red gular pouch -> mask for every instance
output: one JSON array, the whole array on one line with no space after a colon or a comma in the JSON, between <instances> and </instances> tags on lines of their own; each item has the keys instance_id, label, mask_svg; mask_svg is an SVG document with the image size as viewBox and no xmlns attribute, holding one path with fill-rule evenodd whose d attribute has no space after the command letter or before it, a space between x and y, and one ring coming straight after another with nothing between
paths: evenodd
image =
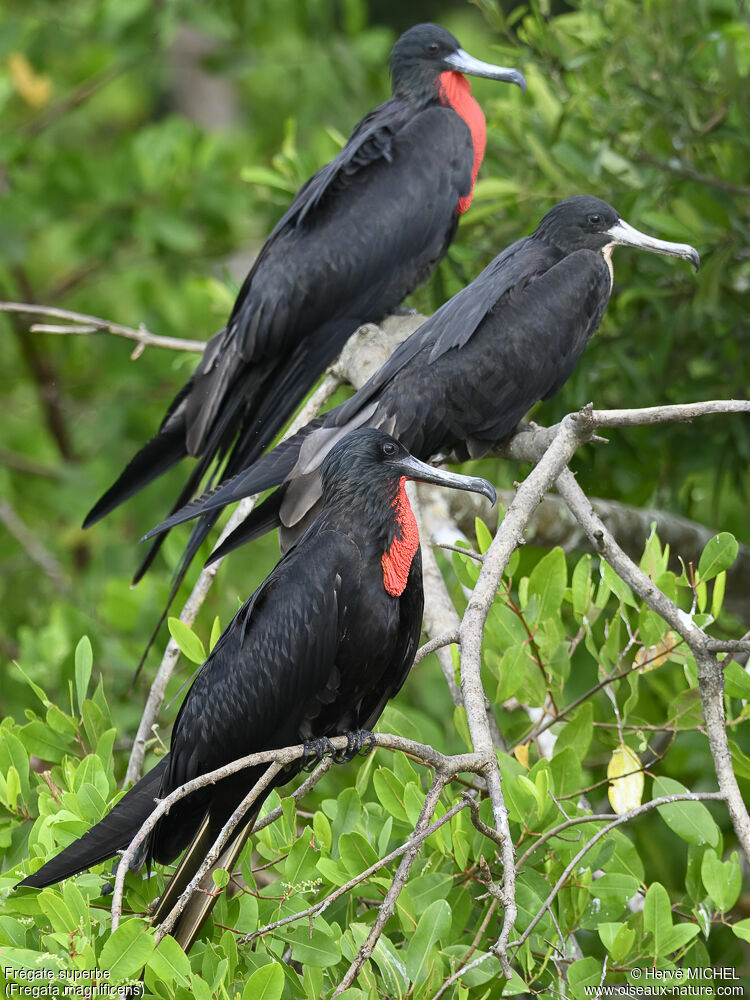
<instances>
[{"instance_id":1,"label":"red gular pouch","mask_svg":"<svg viewBox=\"0 0 750 1000\"><path fill-rule=\"evenodd\" d=\"M480 167L483 160L486 147L486 120L481 108L472 95L470 83L462 73L455 71L446 71L440 74L440 83L439 96L442 104L452 108L464 121L470 130L474 153L471 190L468 195L461 198L458 203L458 213L463 214L469 207L472 201L474 188Z\"/></svg>"},{"instance_id":2,"label":"red gular pouch","mask_svg":"<svg viewBox=\"0 0 750 1000\"><path fill-rule=\"evenodd\" d=\"M405 490L406 478L402 476L399 481L399 486L392 505L396 514L397 527L391 545L381 558L384 585L386 592L395 597L400 596L406 588L411 564L419 546L419 536L417 522Z\"/></svg>"}]
</instances>

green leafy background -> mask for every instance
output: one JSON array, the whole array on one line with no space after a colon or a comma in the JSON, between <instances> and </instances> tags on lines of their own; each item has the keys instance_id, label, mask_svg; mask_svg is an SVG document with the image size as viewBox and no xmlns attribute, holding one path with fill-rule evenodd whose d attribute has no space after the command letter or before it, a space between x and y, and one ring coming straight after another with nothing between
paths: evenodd
<instances>
[{"instance_id":1,"label":"green leafy background","mask_svg":"<svg viewBox=\"0 0 750 1000\"><path fill-rule=\"evenodd\" d=\"M302 180L334 154L361 114L388 95L387 55L398 32L420 18L440 19L477 57L520 67L530 83L527 95L480 79L472 85L488 116L488 150L475 196L446 261L410 303L429 313L562 197L586 191L605 197L637 228L697 246L704 262L697 276L683 263L621 249L615 255L615 289L603 325L564 391L532 414L545 424L592 399L601 408L748 395L750 41L746 14L734 0L543 3L503 10L491 0L408 9L377 2L144 2L10 0L0 22L0 298L56 304L172 336L205 339L222 324L254 253ZM182 474L165 478L88 533L78 527L89 507L151 432L196 357L151 349L132 362L132 344L114 337L28 334L25 318L0 317L4 411L0 474L4 531L0 532L3 721L0 730L1 964L20 968L107 969L119 980L146 970L146 989L159 997L318 997L330 991L363 941L389 879L384 871L316 918L244 945L239 936L306 906L408 838L421 806L427 775L404 757L382 753L330 774L296 812L292 803L243 856L244 889L218 906L209 933L187 959L169 938L157 947L142 918L127 919L111 937L102 874L88 874L40 893L9 893L21 862L70 843L112 804L167 626L133 690L132 674L164 599L185 535L174 531L154 572L131 591L139 536L166 511ZM646 797L715 788L691 656L598 560L526 548L514 558L489 619L484 652L484 682L508 746L524 745L531 722L505 703L569 705L613 671L621 675L552 727L557 739L551 758L500 756L518 858L563 816L608 811L606 767L622 736L646 768ZM750 915L734 838L723 807L690 803L664 807L624 826L595 847L517 956L515 978L504 987L493 958L468 975L448 996L495 997L532 987L578 997L599 983L603 958L620 980L636 965L733 965L744 975ZM660 587L720 636L745 632L722 608L725 569L745 541L750 431L746 419L721 417L684 425L611 432L609 445L582 449L573 465L587 493L685 514L715 530L696 577L668 560L657 537L648 540L642 564ZM480 857L500 876L494 849L461 813L429 839L372 959L347 997L431 997L472 945L490 906L478 874ZM421 664L380 727L459 753L466 722L454 711L434 657ZM205 647L278 558L270 536L227 561L190 636L177 636L187 655L167 694L175 694ZM202 69L231 96L235 116L225 127L202 124L186 106L176 51L187 28L209 45ZM600 826L590 822L530 853L518 876L519 933L567 863ZM743 724L750 681L735 663L725 672L733 762L743 788L750 777L750 748ZM477 568L468 557L440 558L459 609ZM163 879L127 876L127 909L141 915ZM511 485L524 469L492 458L474 467L500 485ZM584 956L554 965L559 936L574 933ZM167 741L175 707L164 711L149 763ZM498 934L495 913L478 938L476 958ZM461 797L455 783L442 794L438 815Z\"/></svg>"}]
</instances>

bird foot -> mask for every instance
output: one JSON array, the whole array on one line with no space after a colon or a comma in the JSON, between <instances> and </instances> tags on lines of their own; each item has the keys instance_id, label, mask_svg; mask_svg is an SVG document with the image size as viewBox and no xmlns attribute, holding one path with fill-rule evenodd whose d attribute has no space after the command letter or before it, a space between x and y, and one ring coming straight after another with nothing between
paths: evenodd
<instances>
[{"instance_id":1,"label":"bird foot","mask_svg":"<svg viewBox=\"0 0 750 1000\"><path fill-rule=\"evenodd\" d=\"M335 758L337 753L336 749L327 737L322 737L316 739L304 742L303 753L302 758L305 762L302 769L305 771L311 771L323 760L325 756L330 754Z\"/></svg>"},{"instance_id":2,"label":"bird foot","mask_svg":"<svg viewBox=\"0 0 750 1000\"><path fill-rule=\"evenodd\" d=\"M351 730L346 733L347 741L347 747L339 752L334 756L334 760L338 763L348 763L358 755L367 756L376 745L376 740L374 734L368 730Z\"/></svg>"}]
</instances>

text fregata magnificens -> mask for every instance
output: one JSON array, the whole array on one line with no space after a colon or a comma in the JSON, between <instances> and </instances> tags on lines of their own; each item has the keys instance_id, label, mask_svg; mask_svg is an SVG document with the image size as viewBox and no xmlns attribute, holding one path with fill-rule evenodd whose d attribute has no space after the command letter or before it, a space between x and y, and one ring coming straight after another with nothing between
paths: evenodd
<instances>
[{"instance_id":1,"label":"text fregata magnificens","mask_svg":"<svg viewBox=\"0 0 750 1000\"><path fill-rule=\"evenodd\" d=\"M468 55L450 32L434 24L420 24L406 31L397 41L391 55L392 98L361 119L343 150L301 188L287 211L267 239L241 289L226 327L213 337L194 373L173 401L156 435L141 449L87 516L83 526L91 525L188 455L198 458L172 510L189 501L210 469L220 482L247 467L268 446L308 390L361 323L381 319L430 274L453 240L460 214L468 208L486 144L485 118L463 73L526 86L520 72L484 63ZM211 514L196 526L184 554L178 581L215 519ZM148 569L160 541L155 542L138 569L134 582Z\"/></svg>"},{"instance_id":2,"label":"text fregata magnificens","mask_svg":"<svg viewBox=\"0 0 750 1000\"><path fill-rule=\"evenodd\" d=\"M591 196L575 196L557 204L543 218L534 232L501 252L470 285L458 293L397 348L387 362L348 401L315 420L223 486L193 502L152 531L147 538L182 521L211 512L238 499L280 486L212 555L213 559L280 524L282 547L302 530L320 498L320 465L331 446L352 428L364 425L377 426L396 436L418 458L454 453L461 460L479 457L510 434L533 403L555 395L570 375L601 320L613 286L612 251L618 244L686 259L699 267L699 256L691 246L658 240L633 229L610 204Z\"/></svg>"},{"instance_id":3,"label":"text fregata magnificens","mask_svg":"<svg viewBox=\"0 0 750 1000\"><path fill-rule=\"evenodd\" d=\"M191 779L253 752L307 742L319 753L326 737L347 734L352 755L358 751L389 700L400 690L415 657L424 609L418 529L403 485L413 479L481 493L494 503L495 491L486 480L441 471L414 459L402 445L381 431L364 427L350 434L330 451L322 467L322 506L318 518L238 612L209 655L188 692L174 725L169 753L117 803L110 813L86 834L21 882L21 886L44 887L107 859L127 847L160 798ZM224 824L266 768L262 765L236 774L178 801L155 827L143 859L168 863L187 847L185 856L156 909L155 920L163 920L192 878ZM211 892L197 892L171 932L187 951L217 897ZM261 805L258 801L217 862L217 867L232 870ZM283 784L300 771L302 761L281 771L274 783ZM202 885L213 891L210 872Z\"/></svg>"}]
</instances>

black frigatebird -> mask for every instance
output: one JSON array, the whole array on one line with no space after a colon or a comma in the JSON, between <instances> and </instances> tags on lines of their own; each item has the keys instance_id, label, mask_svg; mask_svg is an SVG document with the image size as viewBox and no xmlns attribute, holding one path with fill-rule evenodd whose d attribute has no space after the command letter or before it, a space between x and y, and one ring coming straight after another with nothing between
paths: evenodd
<instances>
[{"instance_id":1,"label":"black frigatebird","mask_svg":"<svg viewBox=\"0 0 750 1000\"><path fill-rule=\"evenodd\" d=\"M377 429L365 428L354 431L330 450L322 466L322 507L318 518L238 612L209 655L188 692L174 724L169 753L121 799L111 812L85 835L19 884L44 887L107 859L128 845L160 798L191 779L247 754L306 742L314 748L327 737L346 734L355 753L391 698L398 692L412 666L421 629L423 606L421 563L417 526L404 488L406 480L418 480L481 493L494 503L495 491L486 480L443 472L414 459L401 443ZM229 777L176 803L154 828L144 860L168 863L187 847L186 854L155 912L155 920L164 919L196 871L225 822L266 768L262 766ZM187 950L216 899L211 892L198 893L181 915L172 933ZM259 801L216 865L231 870L258 813ZM300 770L301 762L281 772L274 783L283 785Z\"/></svg>"},{"instance_id":2,"label":"black frigatebird","mask_svg":"<svg viewBox=\"0 0 750 1000\"><path fill-rule=\"evenodd\" d=\"M354 426L375 425L394 435L419 458L452 453L460 460L479 457L509 435L532 405L555 394L571 374L601 320L613 286L612 251L619 244L686 259L699 266L699 256L692 247L648 237L625 222L611 205L593 196L576 196L558 203L543 218L534 232L501 252L470 285L459 292L398 347L386 363L349 400L314 421L224 485L194 501L153 530L147 538L185 520L214 511L235 500L280 486L212 555L213 559L280 524L283 547L303 529L320 496L320 465L331 446Z\"/></svg>"},{"instance_id":3,"label":"black frigatebird","mask_svg":"<svg viewBox=\"0 0 750 1000\"><path fill-rule=\"evenodd\" d=\"M406 31L395 43L391 57L392 98L369 113L356 127L343 150L304 185L266 241L240 291L227 325L211 339L197 368L171 404L156 435L138 453L87 516L83 526L88 527L188 455L199 457L172 510L177 510L194 495L205 475L212 469L211 481L223 481L247 467L271 442L306 393L359 325L382 318L429 276L452 242L460 214L468 208L486 144L485 118L463 73L526 86L520 72L484 63L467 54L450 32L435 24L420 24ZM177 574L175 588L216 518L210 514L194 529ZM135 575L136 582L151 564L159 545L154 543Z\"/></svg>"}]
</instances>

